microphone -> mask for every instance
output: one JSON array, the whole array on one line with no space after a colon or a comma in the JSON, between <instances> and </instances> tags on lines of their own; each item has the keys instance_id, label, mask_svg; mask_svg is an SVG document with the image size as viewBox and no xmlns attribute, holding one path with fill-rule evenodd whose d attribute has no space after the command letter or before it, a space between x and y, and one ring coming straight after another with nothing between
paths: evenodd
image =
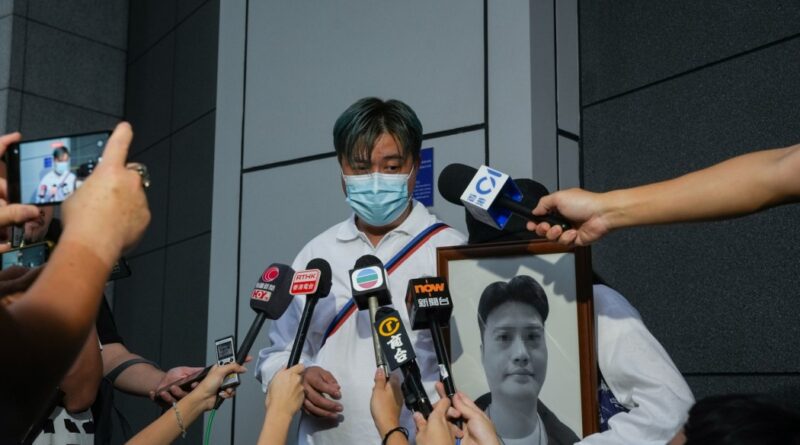
<instances>
[{"instance_id":1,"label":"microphone","mask_svg":"<svg viewBox=\"0 0 800 445\"><path fill-rule=\"evenodd\" d=\"M404 377L402 388L406 405L410 411L418 411L427 419L433 408L422 384L421 373L415 360L416 356L407 333L401 321L398 311L388 307L381 307L377 312L375 321L373 325L380 339L380 344L386 359L387 364L390 370L401 369Z\"/></svg>"},{"instance_id":2,"label":"microphone","mask_svg":"<svg viewBox=\"0 0 800 445\"><path fill-rule=\"evenodd\" d=\"M359 310L369 309L371 325L375 324L378 307L391 304L391 296L387 286L386 274L382 262L376 257L372 255L364 255L358 259L350 272L352 295ZM388 372L375 329L373 327L372 332L374 350L376 359L376 366L384 371L384 374L388 376Z\"/></svg>"},{"instance_id":3,"label":"microphone","mask_svg":"<svg viewBox=\"0 0 800 445\"><path fill-rule=\"evenodd\" d=\"M287 368L296 365L299 361L300 357L310 324L310 322L314 309L319 299L327 296L330 292L332 284L332 274L330 265L325 259L315 258L308 263L305 270L296 272L292 280L290 291L290 295L306 295L306 301L295 338L288 363Z\"/></svg>"},{"instance_id":4,"label":"microphone","mask_svg":"<svg viewBox=\"0 0 800 445\"><path fill-rule=\"evenodd\" d=\"M274 320L280 318L287 309L292 300L289 292L294 272L292 268L283 264L273 263L262 274L251 293L250 306L256 313L256 317L247 333L238 350L236 360L238 364L243 364L246 357L265 320L269 319Z\"/></svg>"},{"instance_id":5,"label":"microphone","mask_svg":"<svg viewBox=\"0 0 800 445\"><path fill-rule=\"evenodd\" d=\"M240 346L236 358L237 363L242 365L266 318L274 320L280 318L287 309L292 300L289 290L291 282L290 278L294 272L290 266L274 263L262 273L251 294L250 305L257 315ZM199 372L168 384L156 390L156 394L166 391L175 384L187 392L192 390L192 384L205 378L213 365L210 365ZM217 397L216 410L224 399Z\"/></svg>"},{"instance_id":6,"label":"microphone","mask_svg":"<svg viewBox=\"0 0 800 445\"><path fill-rule=\"evenodd\" d=\"M508 175L486 166L481 166L479 170L463 164L453 163L444 168L439 177L438 184L439 191L444 199L454 204L464 206L475 219L500 230L504 228L512 213L534 222L547 222L551 224L561 226L565 231L571 227L565 219L557 215L536 216L531 213L533 209L521 204L522 194L514 182Z\"/></svg>"},{"instance_id":7,"label":"microphone","mask_svg":"<svg viewBox=\"0 0 800 445\"><path fill-rule=\"evenodd\" d=\"M449 325L449 321L453 308L451 299L446 280L441 277L427 277L409 280L406 297L406 303L412 330L430 329L439 367L440 379L444 386L446 394L452 399L456 392L443 335L441 328Z\"/></svg>"}]
</instances>

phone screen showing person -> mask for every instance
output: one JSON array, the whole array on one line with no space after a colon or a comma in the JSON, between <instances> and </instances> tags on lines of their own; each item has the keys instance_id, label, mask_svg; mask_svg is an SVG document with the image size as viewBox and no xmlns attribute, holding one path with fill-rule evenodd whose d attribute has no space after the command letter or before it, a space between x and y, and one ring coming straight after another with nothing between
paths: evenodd
<instances>
[{"instance_id":1,"label":"phone screen showing person","mask_svg":"<svg viewBox=\"0 0 800 445\"><path fill-rule=\"evenodd\" d=\"M111 133L107 132L65 136L24 142L11 145L7 153L9 201L15 203L42 205L56 204L62 202L78 189L100 161L102 152Z\"/></svg>"}]
</instances>

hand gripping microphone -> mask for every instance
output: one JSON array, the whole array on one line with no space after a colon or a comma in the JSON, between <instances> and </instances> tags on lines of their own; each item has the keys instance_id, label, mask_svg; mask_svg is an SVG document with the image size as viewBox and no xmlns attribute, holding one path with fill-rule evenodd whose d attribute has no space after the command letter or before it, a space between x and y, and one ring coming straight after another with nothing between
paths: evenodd
<instances>
[{"instance_id":1,"label":"hand gripping microphone","mask_svg":"<svg viewBox=\"0 0 800 445\"><path fill-rule=\"evenodd\" d=\"M386 358L387 363L390 370L401 369L404 377L402 388L406 405L410 411L419 411L426 419L432 411L432 406L423 386L420 371L415 360L416 356L410 340L397 311L388 307L381 307L377 312L374 327L378 334L380 345Z\"/></svg>"},{"instance_id":2,"label":"hand gripping microphone","mask_svg":"<svg viewBox=\"0 0 800 445\"><path fill-rule=\"evenodd\" d=\"M455 388L447 352L441 327L448 327L453 308L446 280L441 277L429 277L409 280L406 298L406 303L412 330L419 330L430 329L439 367L440 379L444 386L446 394L451 398L455 395Z\"/></svg>"},{"instance_id":3,"label":"hand gripping microphone","mask_svg":"<svg viewBox=\"0 0 800 445\"><path fill-rule=\"evenodd\" d=\"M295 338L288 363L287 368L296 365L299 361L305 341L314 309L319 299L327 296L330 292L332 284L332 272L329 264L325 259L315 258L308 263L305 270L296 272L292 280L290 291L290 295L306 295L306 301Z\"/></svg>"},{"instance_id":4,"label":"hand gripping microphone","mask_svg":"<svg viewBox=\"0 0 800 445\"><path fill-rule=\"evenodd\" d=\"M292 297L289 292L294 274L294 270L289 266L273 262L262 274L251 293L250 306L256 312L256 316L239 348L236 357L237 363L243 364L252 346L266 319L276 320L282 316L292 301ZM213 409L218 408L224 400L218 395Z\"/></svg>"},{"instance_id":5,"label":"hand gripping microphone","mask_svg":"<svg viewBox=\"0 0 800 445\"><path fill-rule=\"evenodd\" d=\"M370 323L374 326L376 313L379 306L391 305L391 296L388 289L385 271L382 262L376 257L372 255L364 255L358 259L350 272L352 295L359 310L369 309ZM376 366L383 370L385 375L388 376L388 372L376 332L373 327L372 331L373 343L376 360Z\"/></svg>"},{"instance_id":6,"label":"hand gripping microphone","mask_svg":"<svg viewBox=\"0 0 800 445\"><path fill-rule=\"evenodd\" d=\"M292 299L289 290L291 279L294 272L289 266L275 263L271 265L262 273L251 294L250 301L250 306L257 314L238 351L236 358L237 363L242 364L247 355L266 318L274 320L280 318L286 310ZM175 384L185 391L191 391L193 384L205 378L212 366L208 366L200 372L168 384L161 388L157 389L156 394L166 391ZM218 397L216 407L224 400Z\"/></svg>"},{"instance_id":7,"label":"hand gripping microphone","mask_svg":"<svg viewBox=\"0 0 800 445\"><path fill-rule=\"evenodd\" d=\"M438 184L439 191L443 198L452 203L464 206L475 219L500 230L504 228L512 213L534 222L547 222L554 226L559 225L565 230L570 228L569 223L561 217L557 215L536 216L531 213L533 209L521 204L522 194L514 182L508 175L486 166L481 166L479 170L463 164L453 163L444 168L439 177Z\"/></svg>"}]
</instances>

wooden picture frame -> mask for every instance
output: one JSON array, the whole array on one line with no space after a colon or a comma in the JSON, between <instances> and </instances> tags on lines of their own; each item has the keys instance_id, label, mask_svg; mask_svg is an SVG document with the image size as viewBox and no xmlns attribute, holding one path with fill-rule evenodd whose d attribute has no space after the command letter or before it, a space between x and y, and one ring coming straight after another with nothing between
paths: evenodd
<instances>
[{"instance_id":1,"label":"wooden picture frame","mask_svg":"<svg viewBox=\"0 0 800 445\"><path fill-rule=\"evenodd\" d=\"M448 334L452 372L456 387L475 400L489 390L484 363L484 349L491 353L483 344L484 338L481 334L478 319L478 303L486 287L493 282L507 282L520 275L531 277L540 285L547 297L549 312L544 327L547 348L545 352L546 375L538 385L538 399L580 438L599 431L598 379L590 252L588 248L567 247L542 240L533 240L437 248L438 274L448 280L454 309ZM489 326L489 318L482 323ZM495 389L502 396L497 384Z\"/></svg>"}]
</instances>

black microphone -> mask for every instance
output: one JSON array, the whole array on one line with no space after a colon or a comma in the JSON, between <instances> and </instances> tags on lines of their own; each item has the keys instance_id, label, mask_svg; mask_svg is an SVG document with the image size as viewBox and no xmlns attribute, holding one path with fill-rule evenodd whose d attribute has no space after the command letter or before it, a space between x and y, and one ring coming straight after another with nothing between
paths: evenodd
<instances>
[{"instance_id":1,"label":"black microphone","mask_svg":"<svg viewBox=\"0 0 800 445\"><path fill-rule=\"evenodd\" d=\"M325 259L315 258L308 263L305 270L296 272L292 280L290 291L290 295L306 295L306 301L295 338L288 363L286 367L292 367L298 363L305 342L311 319L314 309L319 299L327 296L330 292L332 284L332 272L329 264Z\"/></svg>"},{"instance_id":2,"label":"black microphone","mask_svg":"<svg viewBox=\"0 0 800 445\"><path fill-rule=\"evenodd\" d=\"M447 395L452 399L456 392L449 360L441 327L447 327L453 310L452 302L446 280L441 277L427 277L409 280L406 297L406 303L412 330L430 329L439 367L440 380L443 384Z\"/></svg>"},{"instance_id":3,"label":"black microphone","mask_svg":"<svg viewBox=\"0 0 800 445\"><path fill-rule=\"evenodd\" d=\"M247 333L238 350L236 360L239 365L243 363L266 319L276 320L282 316L292 301L292 297L289 292L294 272L291 267L283 264L273 263L262 274L251 293L250 306L256 313L256 317Z\"/></svg>"},{"instance_id":4,"label":"black microphone","mask_svg":"<svg viewBox=\"0 0 800 445\"><path fill-rule=\"evenodd\" d=\"M352 295L359 310L369 309L370 323L374 325L378 306L391 305L391 296L388 288L385 271L381 260L372 255L364 255L358 259L350 272ZM376 332L372 329L373 344L376 360L376 366L382 369L387 376L388 372Z\"/></svg>"},{"instance_id":5,"label":"black microphone","mask_svg":"<svg viewBox=\"0 0 800 445\"><path fill-rule=\"evenodd\" d=\"M385 356L387 364L390 370L401 369L404 377L402 388L406 405L410 410L420 412L426 419L433 409L423 385L420 371L415 359L416 357L413 347L397 310L387 307L380 307L377 312L374 327L379 337L379 342Z\"/></svg>"},{"instance_id":6,"label":"black microphone","mask_svg":"<svg viewBox=\"0 0 800 445\"><path fill-rule=\"evenodd\" d=\"M466 207L469 212L478 220L502 230L511 212L536 223L547 222L554 226L561 226L564 231L572 227L563 217L554 214L542 216L536 216L531 213L533 209L521 203L522 196L512 179L498 171L484 166L480 172L473 167L458 163L454 163L445 167L438 178L438 188L441 195L444 199L454 204ZM504 184L502 178L508 178ZM472 190L476 193L466 193ZM500 190L496 190L496 183Z\"/></svg>"},{"instance_id":7,"label":"black microphone","mask_svg":"<svg viewBox=\"0 0 800 445\"><path fill-rule=\"evenodd\" d=\"M246 335L238 351L236 358L237 363L242 365L266 318L274 320L280 318L287 309L292 300L289 290L292 276L294 272L291 267L282 264L274 263L263 272L251 293L250 306L256 313L256 317ZM206 377L213 365L209 365L201 371L174 382L168 384L156 390L156 394L166 391L173 385L178 386L185 391L191 391L193 384L202 380ZM216 410L224 399L217 397Z\"/></svg>"}]
</instances>

